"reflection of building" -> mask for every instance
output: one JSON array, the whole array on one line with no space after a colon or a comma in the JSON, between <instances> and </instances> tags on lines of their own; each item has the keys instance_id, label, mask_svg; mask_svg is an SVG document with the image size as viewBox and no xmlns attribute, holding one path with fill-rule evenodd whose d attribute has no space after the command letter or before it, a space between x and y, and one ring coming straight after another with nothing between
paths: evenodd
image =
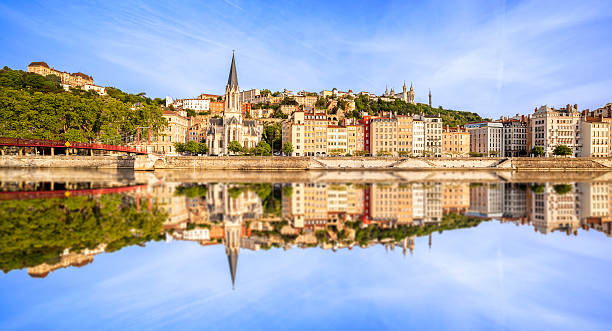
<instances>
[{"instance_id":1,"label":"reflection of building","mask_svg":"<svg viewBox=\"0 0 612 331\"><path fill-rule=\"evenodd\" d=\"M502 216L503 212L503 188L502 184L496 183L485 183L483 184L472 184L470 187L470 208L468 212L469 216L489 218L498 218Z\"/></svg>"},{"instance_id":2,"label":"reflection of building","mask_svg":"<svg viewBox=\"0 0 612 331\"><path fill-rule=\"evenodd\" d=\"M580 206L578 196L575 185L571 184L559 184L555 185L548 183L533 186L528 193L528 214L529 220L534 226L536 230L544 234L558 230L565 231L569 234L572 233L576 234L580 225L580 221L578 213Z\"/></svg>"},{"instance_id":3,"label":"reflection of building","mask_svg":"<svg viewBox=\"0 0 612 331\"><path fill-rule=\"evenodd\" d=\"M503 214L504 218L517 219L521 219L526 218L527 214L526 205L527 207L527 188L526 184L512 183L504 183L503 210Z\"/></svg>"},{"instance_id":4,"label":"reflection of building","mask_svg":"<svg viewBox=\"0 0 612 331\"><path fill-rule=\"evenodd\" d=\"M443 213L449 213L451 212L463 214L467 213L470 206L470 188L468 183L442 183L442 203Z\"/></svg>"},{"instance_id":5,"label":"reflection of building","mask_svg":"<svg viewBox=\"0 0 612 331\"><path fill-rule=\"evenodd\" d=\"M49 273L58 269L70 267L70 266L77 267L81 267L93 262L93 256L104 252L106 244L99 244L96 248L91 250L86 248L79 252L71 252L68 248L61 254L60 261L54 264L49 264L45 263L32 267L28 268L28 273L31 277L42 278L46 277Z\"/></svg>"}]
</instances>

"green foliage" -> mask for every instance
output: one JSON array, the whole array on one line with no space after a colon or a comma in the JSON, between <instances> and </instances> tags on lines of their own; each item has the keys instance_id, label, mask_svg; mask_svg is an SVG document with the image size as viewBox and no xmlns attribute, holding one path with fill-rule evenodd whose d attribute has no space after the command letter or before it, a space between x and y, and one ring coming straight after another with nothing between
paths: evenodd
<instances>
[{"instance_id":1,"label":"green foliage","mask_svg":"<svg viewBox=\"0 0 612 331\"><path fill-rule=\"evenodd\" d=\"M294 98L290 97L284 97L280 104L283 105L295 105L295 106L299 105L299 104Z\"/></svg>"},{"instance_id":2,"label":"green foliage","mask_svg":"<svg viewBox=\"0 0 612 331\"><path fill-rule=\"evenodd\" d=\"M243 148L240 143L234 140L229 143L228 148L229 151L235 154L240 152L244 149Z\"/></svg>"},{"instance_id":3,"label":"green foliage","mask_svg":"<svg viewBox=\"0 0 612 331\"><path fill-rule=\"evenodd\" d=\"M264 124L264 130L262 135L262 139L275 150L278 151L282 149L282 125L279 123L272 124Z\"/></svg>"},{"instance_id":4,"label":"green foliage","mask_svg":"<svg viewBox=\"0 0 612 331\"><path fill-rule=\"evenodd\" d=\"M428 107L429 105L419 103L415 105L409 104L400 99L396 99L393 101L387 101L370 99L367 95L361 95L355 99L355 109L359 112L368 112L369 115L378 115L384 112L393 112L398 115L411 115L423 113L425 115L435 115L440 114L444 125L453 126L460 126L470 122L482 121L482 119L477 113L448 109Z\"/></svg>"},{"instance_id":5,"label":"green foliage","mask_svg":"<svg viewBox=\"0 0 612 331\"><path fill-rule=\"evenodd\" d=\"M553 186L554 189L557 194L562 195L566 194L572 191L573 187L571 184L558 184Z\"/></svg>"},{"instance_id":6,"label":"green foliage","mask_svg":"<svg viewBox=\"0 0 612 331\"><path fill-rule=\"evenodd\" d=\"M482 157L483 155L483 153L475 152L469 152L469 156L472 157Z\"/></svg>"},{"instance_id":7,"label":"green foliage","mask_svg":"<svg viewBox=\"0 0 612 331\"><path fill-rule=\"evenodd\" d=\"M554 156L555 155L562 156L567 156L572 154L572 149L569 147L565 145L558 145L560 146L555 147L553 151Z\"/></svg>"},{"instance_id":8,"label":"green foliage","mask_svg":"<svg viewBox=\"0 0 612 331\"><path fill-rule=\"evenodd\" d=\"M76 89L67 92L58 84L56 76L46 77L4 67L0 72L0 119L0 136L40 139L67 140L82 142L101 142L109 144L121 144L125 136L135 135L137 127L151 127L153 131L159 131L168 124L162 116L162 111L157 102L145 97L125 93L113 88L107 88L108 95L104 96Z\"/></svg>"},{"instance_id":9,"label":"green foliage","mask_svg":"<svg viewBox=\"0 0 612 331\"><path fill-rule=\"evenodd\" d=\"M355 224L354 227L356 231L355 239L360 245L364 245L373 240L391 239L398 241L410 236L423 236L428 235L434 232L440 232L457 229L475 227L479 225L484 220L467 217L461 214L451 213L443 216L441 222L438 224L433 223L422 226L403 225L399 225L393 228L382 228L375 226L369 226L365 228L361 228Z\"/></svg>"},{"instance_id":10,"label":"green foliage","mask_svg":"<svg viewBox=\"0 0 612 331\"><path fill-rule=\"evenodd\" d=\"M93 249L102 243L107 244L106 252L117 251L123 247L162 239L162 225L168 214L157 210L152 212L136 210L135 201L126 199L123 195L113 194L93 197L84 196L61 198L0 201L0 269L6 272L11 270L34 266L47 262L57 261L64 250L79 251L86 248Z\"/></svg>"},{"instance_id":11,"label":"green foliage","mask_svg":"<svg viewBox=\"0 0 612 331\"><path fill-rule=\"evenodd\" d=\"M539 194L544 192L545 188L546 187L542 184L535 184L531 186L531 191L535 194Z\"/></svg>"},{"instance_id":12,"label":"green foliage","mask_svg":"<svg viewBox=\"0 0 612 331\"><path fill-rule=\"evenodd\" d=\"M289 185L286 185L282 187L282 195L289 198L292 195L293 191L293 187Z\"/></svg>"},{"instance_id":13,"label":"green foliage","mask_svg":"<svg viewBox=\"0 0 612 331\"><path fill-rule=\"evenodd\" d=\"M190 142L184 143L179 143L181 142L174 143L175 149L177 153L181 153L202 154L207 154L208 150L208 147L206 143L202 142L188 141Z\"/></svg>"},{"instance_id":14,"label":"green foliage","mask_svg":"<svg viewBox=\"0 0 612 331\"><path fill-rule=\"evenodd\" d=\"M260 95L271 95L272 92L268 89L264 89L260 90Z\"/></svg>"},{"instance_id":15,"label":"green foliage","mask_svg":"<svg viewBox=\"0 0 612 331\"><path fill-rule=\"evenodd\" d=\"M531 149L530 154L537 157L541 157L545 155L545 151L544 151L543 147L539 146L535 146Z\"/></svg>"},{"instance_id":16,"label":"green foliage","mask_svg":"<svg viewBox=\"0 0 612 331\"><path fill-rule=\"evenodd\" d=\"M291 142L286 142L283 146L282 150L284 155L289 155L293 152L293 148Z\"/></svg>"},{"instance_id":17,"label":"green foliage","mask_svg":"<svg viewBox=\"0 0 612 331\"><path fill-rule=\"evenodd\" d=\"M199 197L204 199L208 191L208 186L204 184L183 184L185 185L178 186L175 190L175 195L184 196L191 198L195 198Z\"/></svg>"},{"instance_id":18,"label":"green foliage","mask_svg":"<svg viewBox=\"0 0 612 331\"><path fill-rule=\"evenodd\" d=\"M194 117L198 114L195 111L195 110L190 109L186 109L187 117Z\"/></svg>"},{"instance_id":19,"label":"green foliage","mask_svg":"<svg viewBox=\"0 0 612 331\"><path fill-rule=\"evenodd\" d=\"M315 108L318 109L326 109L328 104L328 99L325 97L318 97L317 101L315 103Z\"/></svg>"},{"instance_id":20,"label":"green foliage","mask_svg":"<svg viewBox=\"0 0 612 331\"><path fill-rule=\"evenodd\" d=\"M267 156L271 155L271 148L269 144L265 141L261 140L257 145L255 149L255 154L261 156Z\"/></svg>"}]
</instances>

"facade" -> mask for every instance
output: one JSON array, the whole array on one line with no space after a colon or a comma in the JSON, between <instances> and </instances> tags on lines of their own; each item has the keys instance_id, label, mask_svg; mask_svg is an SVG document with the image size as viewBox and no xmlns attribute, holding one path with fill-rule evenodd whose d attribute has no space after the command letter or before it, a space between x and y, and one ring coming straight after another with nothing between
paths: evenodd
<instances>
[{"instance_id":1,"label":"facade","mask_svg":"<svg viewBox=\"0 0 612 331\"><path fill-rule=\"evenodd\" d=\"M501 156L501 154L504 150L503 125L501 122L480 122L476 123L470 123L465 125L470 135L470 152L482 154L484 156Z\"/></svg>"},{"instance_id":2,"label":"facade","mask_svg":"<svg viewBox=\"0 0 612 331\"><path fill-rule=\"evenodd\" d=\"M83 73L79 72L75 73L71 73L59 71L54 68L49 68L48 64L44 62L31 62L27 68L28 72L35 73L44 76L51 75L55 75L61 78L61 83L74 87L82 87L86 85L94 85L94 81L92 77Z\"/></svg>"},{"instance_id":3,"label":"facade","mask_svg":"<svg viewBox=\"0 0 612 331\"><path fill-rule=\"evenodd\" d=\"M370 130L371 134L370 137L371 155L376 156L397 156L397 119L390 117L382 117L380 118L374 118L370 120Z\"/></svg>"},{"instance_id":4,"label":"facade","mask_svg":"<svg viewBox=\"0 0 612 331\"><path fill-rule=\"evenodd\" d=\"M437 116L431 116L415 115L415 118L419 118L424 124L424 154L430 156L442 156L442 120L439 115Z\"/></svg>"},{"instance_id":5,"label":"facade","mask_svg":"<svg viewBox=\"0 0 612 331\"><path fill-rule=\"evenodd\" d=\"M407 156L412 155L413 151L413 117L411 116L402 115L397 117L397 151L398 155Z\"/></svg>"},{"instance_id":6,"label":"facade","mask_svg":"<svg viewBox=\"0 0 612 331\"><path fill-rule=\"evenodd\" d=\"M346 126L347 132L347 154L353 155L357 152L358 153L365 153L363 142L363 125L351 124Z\"/></svg>"},{"instance_id":7,"label":"facade","mask_svg":"<svg viewBox=\"0 0 612 331\"><path fill-rule=\"evenodd\" d=\"M581 115L577 109L577 105L572 106L568 105L563 109L556 109L546 106L542 106L536 110L532 116L530 123L531 145L529 149L536 146L542 147L546 157L553 156L553 152L554 148L560 145L565 145L572 149L574 156L579 156L581 147L580 144L580 125Z\"/></svg>"},{"instance_id":8,"label":"facade","mask_svg":"<svg viewBox=\"0 0 612 331\"><path fill-rule=\"evenodd\" d=\"M348 153L347 144L347 129L345 126L329 125L327 127L327 155L339 155L343 156Z\"/></svg>"},{"instance_id":9,"label":"facade","mask_svg":"<svg viewBox=\"0 0 612 331\"><path fill-rule=\"evenodd\" d=\"M233 141L240 143L242 147L253 148L259 143L264 127L255 120L248 120L244 118L242 106L239 100L239 88L235 63L235 56L233 56L226 88L223 118L211 118L206 136L206 141L211 155L229 155L228 145Z\"/></svg>"},{"instance_id":10,"label":"facade","mask_svg":"<svg viewBox=\"0 0 612 331\"><path fill-rule=\"evenodd\" d=\"M152 137L151 143L148 147L150 152L164 154L177 154L174 145L176 142L183 143L187 142L188 136L189 119L178 112L171 111L167 111L163 111L163 117L168 121L168 126L161 132Z\"/></svg>"},{"instance_id":11,"label":"facade","mask_svg":"<svg viewBox=\"0 0 612 331\"><path fill-rule=\"evenodd\" d=\"M327 132L327 117L325 113L314 110L313 112L295 111L287 121L283 122L282 127L282 144L290 142L293 148L292 156L324 156L328 154Z\"/></svg>"},{"instance_id":12,"label":"facade","mask_svg":"<svg viewBox=\"0 0 612 331\"><path fill-rule=\"evenodd\" d=\"M452 128L447 126L443 130L442 137L442 155L446 156L455 157L464 157L469 156L470 148L470 134L466 128L459 128L461 127Z\"/></svg>"},{"instance_id":13,"label":"facade","mask_svg":"<svg viewBox=\"0 0 612 331\"><path fill-rule=\"evenodd\" d=\"M504 149L503 156L510 157L528 156L528 145L527 141L528 129L528 119L521 115L520 119L515 118L503 121L502 123L503 127L503 140Z\"/></svg>"},{"instance_id":14,"label":"facade","mask_svg":"<svg viewBox=\"0 0 612 331\"><path fill-rule=\"evenodd\" d=\"M206 99L180 99L183 111L184 110L189 109L193 110L197 112L205 112L210 110L210 100Z\"/></svg>"},{"instance_id":15,"label":"facade","mask_svg":"<svg viewBox=\"0 0 612 331\"><path fill-rule=\"evenodd\" d=\"M603 118L590 117L586 116L580 123L581 129L581 151L580 156L587 157L606 157L610 156L610 123L603 121Z\"/></svg>"},{"instance_id":16,"label":"facade","mask_svg":"<svg viewBox=\"0 0 612 331\"><path fill-rule=\"evenodd\" d=\"M241 91L239 94L239 102L244 103L248 103L253 101L260 96L260 90L258 89L250 89L252 90Z\"/></svg>"}]
</instances>

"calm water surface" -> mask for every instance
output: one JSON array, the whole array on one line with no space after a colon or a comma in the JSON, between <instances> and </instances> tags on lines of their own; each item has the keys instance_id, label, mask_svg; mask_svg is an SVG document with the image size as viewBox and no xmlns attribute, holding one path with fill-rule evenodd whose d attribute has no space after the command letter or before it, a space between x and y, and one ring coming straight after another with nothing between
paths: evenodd
<instances>
[{"instance_id":1,"label":"calm water surface","mask_svg":"<svg viewBox=\"0 0 612 331\"><path fill-rule=\"evenodd\" d=\"M608 174L546 174L534 175L499 173L261 173L125 173L94 171L0 171L0 330L73 329L398 329L424 329L609 330L612 326L612 290L609 283L612 272L612 176Z\"/></svg>"}]
</instances>

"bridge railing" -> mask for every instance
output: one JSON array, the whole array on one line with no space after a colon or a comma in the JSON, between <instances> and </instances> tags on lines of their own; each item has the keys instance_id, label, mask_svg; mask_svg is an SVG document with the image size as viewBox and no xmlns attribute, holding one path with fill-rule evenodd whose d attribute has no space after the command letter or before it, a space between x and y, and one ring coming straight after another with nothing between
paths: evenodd
<instances>
[{"instance_id":1,"label":"bridge railing","mask_svg":"<svg viewBox=\"0 0 612 331\"><path fill-rule=\"evenodd\" d=\"M146 154L147 150L142 148L136 147L95 143L88 143L63 141L36 139L13 138L9 137L0 137L0 145L8 146L31 147L76 148L79 149L89 149L113 151L118 151L142 154Z\"/></svg>"}]
</instances>

